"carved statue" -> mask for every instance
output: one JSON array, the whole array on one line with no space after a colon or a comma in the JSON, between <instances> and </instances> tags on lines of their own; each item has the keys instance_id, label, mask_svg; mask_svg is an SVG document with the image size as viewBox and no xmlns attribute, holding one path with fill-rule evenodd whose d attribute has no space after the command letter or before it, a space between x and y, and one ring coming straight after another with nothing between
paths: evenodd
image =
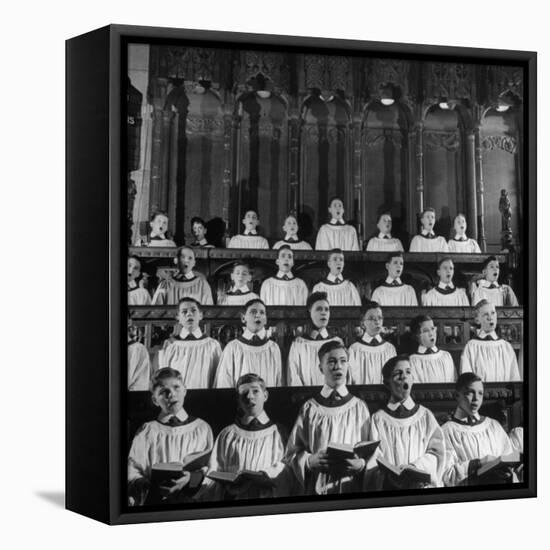
<instances>
[{"instance_id":1,"label":"carved statue","mask_svg":"<svg viewBox=\"0 0 550 550\"><path fill-rule=\"evenodd\" d=\"M503 249L509 249L513 248L511 222L512 212L510 199L506 190L502 188L499 203L499 208L502 218L502 222L501 226L502 236L501 240Z\"/></svg>"}]
</instances>

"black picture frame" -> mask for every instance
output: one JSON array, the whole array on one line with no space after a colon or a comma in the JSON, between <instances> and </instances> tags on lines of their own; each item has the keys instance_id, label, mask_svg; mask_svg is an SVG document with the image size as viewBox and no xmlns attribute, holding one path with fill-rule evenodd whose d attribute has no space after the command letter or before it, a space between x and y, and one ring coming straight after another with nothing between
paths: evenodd
<instances>
[{"instance_id":1,"label":"black picture frame","mask_svg":"<svg viewBox=\"0 0 550 550\"><path fill-rule=\"evenodd\" d=\"M393 506L532 497L536 496L536 316L536 215L537 55L532 52L449 47L162 28L111 25L66 41L66 142L67 262L66 317L67 355L66 368L66 508L109 524L119 524ZM178 40L211 46L238 45L245 47L305 48L325 53L355 53L397 56L410 59L460 59L465 62L513 64L524 68L524 212L525 265L524 370L525 481L517 486L432 489L428 492L409 491L405 494L331 499L325 501L307 497L241 505L212 503L201 507L150 511L128 511L123 502L126 419L122 413L121 398L125 384L124 374L126 321L125 283L122 271L127 253L125 203L125 159L123 121L126 106L125 87L125 47L130 41L164 43ZM76 251L87 250L75 263ZM94 346L87 345L92 330Z\"/></svg>"}]
</instances>

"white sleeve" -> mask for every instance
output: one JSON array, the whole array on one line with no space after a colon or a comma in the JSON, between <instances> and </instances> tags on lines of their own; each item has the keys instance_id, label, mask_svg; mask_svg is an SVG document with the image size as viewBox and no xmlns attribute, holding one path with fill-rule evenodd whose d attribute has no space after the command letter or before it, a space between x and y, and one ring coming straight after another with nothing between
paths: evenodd
<instances>
[{"instance_id":1,"label":"white sleeve","mask_svg":"<svg viewBox=\"0 0 550 550\"><path fill-rule=\"evenodd\" d=\"M467 372L473 372L473 359L471 351L471 347L466 344L461 355L460 366L460 374Z\"/></svg>"}]
</instances>

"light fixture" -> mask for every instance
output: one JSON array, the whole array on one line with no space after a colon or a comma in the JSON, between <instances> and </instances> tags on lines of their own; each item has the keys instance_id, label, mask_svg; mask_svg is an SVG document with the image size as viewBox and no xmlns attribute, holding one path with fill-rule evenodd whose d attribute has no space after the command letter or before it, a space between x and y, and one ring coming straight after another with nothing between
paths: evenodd
<instances>
[{"instance_id":1,"label":"light fixture","mask_svg":"<svg viewBox=\"0 0 550 550\"><path fill-rule=\"evenodd\" d=\"M443 97L438 104L441 110L454 110L457 104L457 100L451 100L447 98Z\"/></svg>"},{"instance_id":2,"label":"light fixture","mask_svg":"<svg viewBox=\"0 0 550 550\"><path fill-rule=\"evenodd\" d=\"M509 110L510 106L508 105L498 105L496 108L497 111L500 112L505 112Z\"/></svg>"},{"instance_id":3,"label":"light fixture","mask_svg":"<svg viewBox=\"0 0 550 550\"><path fill-rule=\"evenodd\" d=\"M394 104L395 100L392 98L381 98L380 102L385 106L390 106Z\"/></svg>"},{"instance_id":4,"label":"light fixture","mask_svg":"<svg viewBox=\"0 0 550 550\"><path fill-rule=\"evenodd\" d=\"M270 98L271 94L271 92L267 90L257 90L257 92L256 92L259 97L263 99L267 99Z\"/></svg>"},{"instance_id":5,"label":"light fixture","mask_svg":"<svg viewBox=\"0 0 550 550\"><path fill-rule=\"evenodd\" d=\"M390 83L386 83L380 87L380 101L382 105L387 106L392 106L395 102L394 86Z\"/></svg>"},{"instance_id":6,"label":"light fixture","mask_svg":"<svg viewBox=\"0 0 550 550\"><path fill-rule=\"evenodd\" d=\"M515 99L513 93L508 90L498 96L496 108L497 112L506 112L515 104L514 99Z\"/></svg>"}]
</instances>

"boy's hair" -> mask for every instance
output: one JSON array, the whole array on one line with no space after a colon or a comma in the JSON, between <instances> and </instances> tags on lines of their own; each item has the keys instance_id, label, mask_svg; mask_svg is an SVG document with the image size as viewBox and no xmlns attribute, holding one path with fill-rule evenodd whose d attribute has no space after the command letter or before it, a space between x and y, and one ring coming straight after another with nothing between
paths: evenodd
<instances>
[{"instance_id":1,"label":"boy's hair","mask_svg":"<svg viewBox=\"0 0 550 550\"><path fill-rule=\"evenodd\" d=\"M391 260L394 258L398 257L403 259L404 257L402 252L398 251L393 251L389 253L386 258L386 263L391 263Z\"/></svg>"},{"instance_id":2,"label":"boy's hair","mask_svg":"<svg viewBox=\"0 0 550 550\"><path fill-rule=\"evenodd\" d=\"M384 382L390 378L396 365L401 361L410 362L409 355L405 354L400 354L391 358L383 365L382 370L382 377Z\"/></svg>"},{"instance_id":3,"label":"boy's hair","mask_svg":"<svg viewBox=\"0 0 550 550\"><path fill-rule=\"evenodd\" d=\"M288 218L292 218L296 220L297 223L298 221L298 220L297 216L291 213L290 213L286 215L284 219L284 222L286 222Z\"/></svg>"},{"instance_id":4,"label":"boy's hair","mask_svg":"<svg viewBox=\"0 0 550 550\"><path fill-rule=\"evenodd\" d=\"M235 388L238 395L238 389L240 385L247 384L257 382L261 386L264 391L266 391L266 384L263 378L258 375L254 373L248 373L239 377L236 384Z\"/></svg>"},{"instance_id":5,"label":"boy's hair","mask_svg":"<svg viewBox=\"0 0 550 550\"><path fill-rule=\"evenodd\" d=\"M335 248L333 249L332 249L328 252L327 261L330 259L333 254L344 254L343 250L339 248Z\"/></svg>"},{"instance_id":6,"label":"boy's hair","mask_svg":"<svg viewBox=\"0 0 550 550\"><path fill-rule=\"evenodd\" d=\"M249 264L243 261L238 261L234 263L232 267L232 273L234 269L240 266L245 267L250 271L250 267Z\"/></svg>"},{"instance_id":7,"label":"boy's hair","mask_svg":"<svg viewBox=\"0 0 550 550\"><path fill-rule=\"evenodd\" d=\"M202 304L196 299L190 296L186 296L178 300L177 309L178 313L181 305L185 302L191 302L195 304L199 309L200 310L202 310Z\"/></svg>"},{"instance_id":8,"label":"boy's hair","mask_svg":"<svg viewBox=\"0 0 550 550\"><path fill-rule=\"evenodd\" d=\"M278 248L277 253L277 259L278 259L282 250L288 250L292 252L293 254L293 251L291 247L287 244L285 244Z\"/></svg>"},{"instance_id":9,"label":"boy's hair","mask_svg":"<svg viewBox=\"0 0 550 550\"><path fill-rule=\"evenodd\" d=\"M338 196L333 196L329 199L328 203L329 209L333 202L333 201L337 200L341 201L343 206L344 202L342 198Z\"/></svg>"},{"instance_id":10,"label":"boy's hair","mask_svg":"<svg viewBox=\"0 0 550 550\"><path fill-rule=\"evenodd\" d=\"M318 291L320 292L313 292L308 298L306 302L306 308L308 312L310 312L315 302L320 301L327 301L328 304L328 296L326 292L322 292Z\"/></svg>"},{"instance_id":11,"label":"boy's hair","mask_svg":"<svg viewBox=\"0 0 550 550\"><path fill-rule=\"evenodd\" d=\"M481 269L482 271L486 269L490 262L497 261L497 258L494 256L489 256L489 257L485 259L483 263L481 265Z\"/></svg>"},{"instance_id":12,"label":"boy's hair","mask_svg":"<svg viewBox=\"0 0 550 550\"><path fill-rule=\"evenodd\" d=\"M167 212L159 210L156 211L155 211L151 214L150 221L152 222L159 216L163 216L167 218L167 219L169 218Z\"/></svg>"},{"instance_id":13,"label":"boy's hair","mask_svg":"<svg viewBox=\"0 0 550 550\"><path fill-rule=\"evenodd\" d=\"M376 309L382 309L381 305L378 302L370 300L366 302L361 310L361 318L363 318L369 310Z\"/></svg>"},{"instance_id":14,"label":"boy's hair","mask_svg":"<svg viewBox=\"0 0 550 550\"><path fill-rule=\"evenodd\" d=\"M460 212L459 212L454 216L453 220L453 224L454 222L459 217L463 217L466 221L466 217L464 213Z\"/></svg>"},{"instance_id":15,"label":"boy's hair","mask_svg":"<svg viewBox=\"0 0 550 550\"><path fill-rule=\"evenodd\" d=\"M442 264L443 263L447 261L453 261L451 257L447 256L445 257L443 257L437 261L437 269L441 269L440 268ZM453 264L454 266L454 261Z\"/></svg>"},{"instance_id":16,"label":"boy's hair","mask_svg":"<svg viewBox=\"0 0 550 550\"><path fill-rule=\"evenodd\" d=\"M150 384L150 390L152 394L156 387L160 386L162 381L171 378L176 378L183 383L183 378L181 373L177 370L170 367L166 367L160 369L154 373L151 379Z\"/></svg>"},{"instance_id":17,"label":"boy's hair","mask_svg":"<svg viewBox=\"0 0 550 550\"><path fill-rule=\"evenodd\" d=\"M206 222L201 217L195 216L194 218L193 216L190 222L192 228L195 223L200 223L202 226L206 228Z\"/></svg>"},{"instance_id":18,"label":"boy's hair","mask_svg":"<svg viewBox=\"0 0 550 550\"><path fill-rule=\"evenodd\" d=\"M260 219L259 213L254 209L251 208L247 208L244 213L243 218L247 216L245 215L250 212L254 212L252 213L256 214L257 218Z\"/></svg>"},{"instance_id":19,"label":"boy's hair","mask_svg":"<svg viewBox=\"0 0 550 550\"><path fill-rule=\"evenodd\" d=\"M253 298L245 303L241 308L241 315L245 315L249 307L253 305L255 303L261 303L266 309L267 307L264 301L259 298Z\"/></svg>"},{"instance_id":20,"label":"boy's hair","mask_svg":"<svg viewBox=\"0 0 550 550\"><path fill-rule=\"evenodd\" d=\"M192 252L193 253L193 257L196 258L195 252L194 249L189 246L185 245L178 247L176 254L176 258L178 261L180 257L183 250L188 250Z\"/></svg>"},{"instance_id":21,"label":"boy's hair","mask_svg":"<svg viewBox=\"0 0 550 550\"><path fill-rule=\"evenodd\" d=\"M411 334L416 337L419 334L422 323L429 321L433 321L433 320L430 316L426 315L418 315L411 320L410 325Z\"/></svg>"},{"instance_id":22,"label":"boy's hair","mask_svg":"<svg viewBox=\"0 0 550 550\"><path fill-rule=\"evenodd\" d=\"M426 213L430 212L434 213L435 216L436 212L435 208L431 207L427 207L423 209L420 215L420 219L422 219L422 218Z\"/></svg>"},{"instance_id":23,"label":"boy's hair","mask_svg":"<svg viewBox=\"0 0 550 550\"><path fill-rule=\"evenodd\" d=\"M341 340L333 340L328 342L327 342L321 346L318 352L318 357L320 362L322 362L324 356L334 350L338 349L342 349L346 351L346 355L350 356L346 347Z\"/></svg>"},{"instance_id":24,"label":"boy's hair","mask_svg":"<svg viewBox=\"0 0 550 550\"><path fill-rule=\"evenodd\" d=\"M475 304L474 309L475 316L477 316L477 315L481 309L483 307L487 305L491 305L491 301L490 303L487 299L483 299L481 300Z\"/></svg>"},{"instance_id":25,"label":"boy's hair","mask_svg":"<svg viewBox=\"0 0 550 550\"><path fill-rule=\"evenodd\" d=\"M455 384L455 391L458 392L462 391L468 388L472 383L477 382L482 382L482 378L473 372L465 372L460 375L457 380Z\"/></svg>"},{"instance_id":26,"label":"boy's hair","mask_svg":"<svg viewBox=\"0 0 550 550\"><path fill-rule=\"evenodd\" d=\"M129 259L133 259L137 261L140 267L140 271L142 266L140 258L136 255L129 255L128 257L128 261Z\"/></svg>"},{"instance_id":27,"label":"boy's hair","mask_svg":"<svg viewBox=\"0 0 550 550\"><path fill-rule=\"evenodd\" d=\"M378 214L376 223L378 224L380 221L382 216L388 215L391 219L392 218L391 213L387 211L384 211Z\"/></svg>"}]
</instances>

